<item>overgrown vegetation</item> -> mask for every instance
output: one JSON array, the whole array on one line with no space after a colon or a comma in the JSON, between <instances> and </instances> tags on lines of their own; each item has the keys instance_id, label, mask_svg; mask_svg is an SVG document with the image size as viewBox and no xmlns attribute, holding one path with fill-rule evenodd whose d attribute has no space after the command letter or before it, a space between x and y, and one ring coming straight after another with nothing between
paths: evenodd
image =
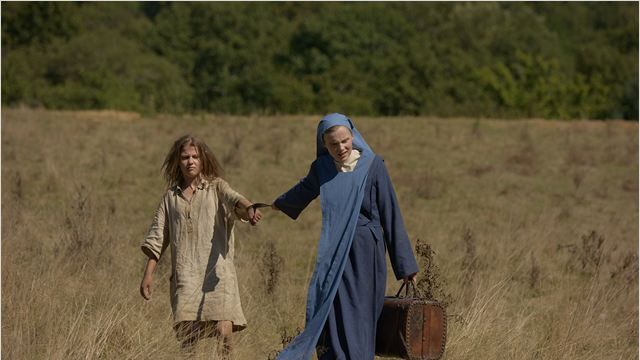
<instances>
[{"instance_id":1,"label":"overgrown vegetation","mask_svg":"<svg viewBox=\"0 0 640 360\"><path fill-rule=\"evenodd\" d=\"M89 2L3 2L2 7L2 105L40 106L53 109L113 109L143 112L265 114L322 114L336 111L357 115L428 115L446 117L473 116L500 118L610 119L638 119L638 2L426 3L415 2L359 3L215 3L143 2L139 3Z\"/></svg>"},{"instance_id":2,"label":"overgrown vegetation","mask_svg":"<svg viewBox=\"0 0 640 360\"><path fill-rule=\"evenodd\" d=\"M445 307L449 305L453 300L451 296L447 291L447 284L442 278L440 268L436 263L434 258L435 252L429 244L417 239L414 253L419 264L420 274L417 281L416 286L419 291L419 295L429 300L434 300L438 301Z\"/></svg>"},{"instance_id":3,"label":"overgrown vegetation","mask_svg":"<svg viewBox=\"0 0 640 360\"><path fill-rule=\"evenodd\" d=\"M420 267L417 279L422 292L448 304L448 334L445 358L458 360L493 359L635 359L638 353L638 122L455 119L387 117L383 118L353 117L372 150L384 157ZM136 117L128 113L85 111L77 112L18 109L2 109L1 195L2 359L181 359L170 316L169 285L170 253L158 263L152 300L145 303L138 291L146 259L139 248L164 190L160 167L171 143L186 132L196 134L205 140L219 159L236 150L237 158L224 164L226 181L255 202L270 202L304 176L315 154L316 116L239 116L221 115ZM236 224L236 267L242 304L249 326L238 334L235 360L271 359L304 325L307 288L314 268L322 212L317 199L295 221L266 208L263 221L256 227L241 223ZM418 195L419 180L425 174L436 174L447 187L435 196ZM195 359L216 359L217 342L206 340L199 345ZM525 138L535 151L534 161L505 161L523 152ZM400 286L389 266L386 295L394 295ZM491 170L479 174L468 170L490 166ZM286 144L276 151L275 140ZM581 173L578 187L574 176Z\"/></svg>"}]
</instances>

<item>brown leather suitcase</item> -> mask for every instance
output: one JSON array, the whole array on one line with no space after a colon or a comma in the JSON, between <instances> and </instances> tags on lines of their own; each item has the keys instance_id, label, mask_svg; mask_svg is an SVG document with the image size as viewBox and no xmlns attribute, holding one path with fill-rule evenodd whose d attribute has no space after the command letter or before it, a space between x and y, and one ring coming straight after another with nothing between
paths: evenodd
<instances>
[{"instance_id":1,"label":"brown leather suitcase","mask_svg":"<svg viewBox=\"0 0 640 360\"><path fill-rule=\"evenodd\" d=\"M446 312L442 305L436 301L423 299L415 297L415 286L414 290L414 297L400 297L401 287L396 296L385 297L383 310L377 324L376 347L376 355L384 357L394 357L412 360L434 360L439 359L443 356L446 340Z\"/></svg>"}]
</instances>

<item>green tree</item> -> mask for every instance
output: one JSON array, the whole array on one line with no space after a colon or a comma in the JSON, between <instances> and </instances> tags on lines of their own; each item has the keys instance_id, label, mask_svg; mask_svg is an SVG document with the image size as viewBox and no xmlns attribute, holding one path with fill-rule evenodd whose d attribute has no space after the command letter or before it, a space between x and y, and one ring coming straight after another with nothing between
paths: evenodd
<instances>
[{"instance_id":1,"label":"green tree","mask_svg":"<svg viewBox=\"0 0 640 360\"><path fill-rule=\"evenodd\" d=\"M339 111L355 115L416 115L567 118L638 118L638 3L557 3L445 3L291 3L105 2L91 3L14 2L2 4L2 102L6 105L22 104L60 108L108 108L142 111L202 111L236 113L322 113Z\"/></svg>"}]
</instances>

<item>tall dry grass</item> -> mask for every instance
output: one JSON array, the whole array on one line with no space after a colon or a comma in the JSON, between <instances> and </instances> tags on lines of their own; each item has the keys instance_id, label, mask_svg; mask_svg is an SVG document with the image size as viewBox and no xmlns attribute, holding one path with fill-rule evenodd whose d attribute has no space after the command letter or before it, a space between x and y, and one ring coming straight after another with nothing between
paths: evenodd
<instances>
[{"instance_id":1,"label":"tall dry grass","mask_svg":"<svg viewBox=\"0 0 640 360\"><path fill-rule=\"evenodd\" d=\"M449 302L447 359L638 359L638 124L613 122L494 121L477 119L391 118L354 118L371 147L386 159L412 241L428 244L439 273L433 292ZM160 174L161 161L173 140L188 131L205 138L226 168L225 177L233 187L255 201L269 202L304 176L314 154L315 117L160 116L142 119L130 114L91 112L62 112L4 109L2 115L2 357L9 359L169 359L181 357L171 326L168 286L169 260L162 259L155 277L153 300L145 303L137 292L145 260L139 247L164 188ZM257 227L238 225L237 266L242 302L250 327L237 335L236 359L267 359L303 325L306 287L312 271L320 225L319 205L314 201L297 222L265 210L265 220ZM197 358L216 358L214 340L200 343ZM388 293L395 292L398 285L389 272Z\"/></svg>"}]
</instances>

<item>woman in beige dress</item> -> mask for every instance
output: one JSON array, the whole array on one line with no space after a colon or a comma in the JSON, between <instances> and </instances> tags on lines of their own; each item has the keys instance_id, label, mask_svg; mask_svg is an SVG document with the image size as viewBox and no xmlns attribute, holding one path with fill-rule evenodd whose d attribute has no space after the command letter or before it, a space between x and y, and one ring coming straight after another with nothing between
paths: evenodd
<instances>
[{"instance_id":1,"label":"woman in beige dress","mask_svg":"<svg viewBox=\"0 0 640 360\"><path fill-rule=\"evenodd\" d=\"M234 222L239 219L255 225L262 216L245 197L235 191L220 177L221 169L215 157L206 144L194 136L186 135L175 141L163 164L163 172L168 188L159 205L147 235L141 247L148 259L140 287L141 294L147 301L152 297L152 275L165 250L170 246L172 266L170 285L171 304L174 320L174 329L183 349L188 352L193 351L195 344L203 337L216 336L222 339L224 353L229 354L233 347L232 333L246 328L246 321L241 306L234 262Z\"/></svg>"}]
</instances>

